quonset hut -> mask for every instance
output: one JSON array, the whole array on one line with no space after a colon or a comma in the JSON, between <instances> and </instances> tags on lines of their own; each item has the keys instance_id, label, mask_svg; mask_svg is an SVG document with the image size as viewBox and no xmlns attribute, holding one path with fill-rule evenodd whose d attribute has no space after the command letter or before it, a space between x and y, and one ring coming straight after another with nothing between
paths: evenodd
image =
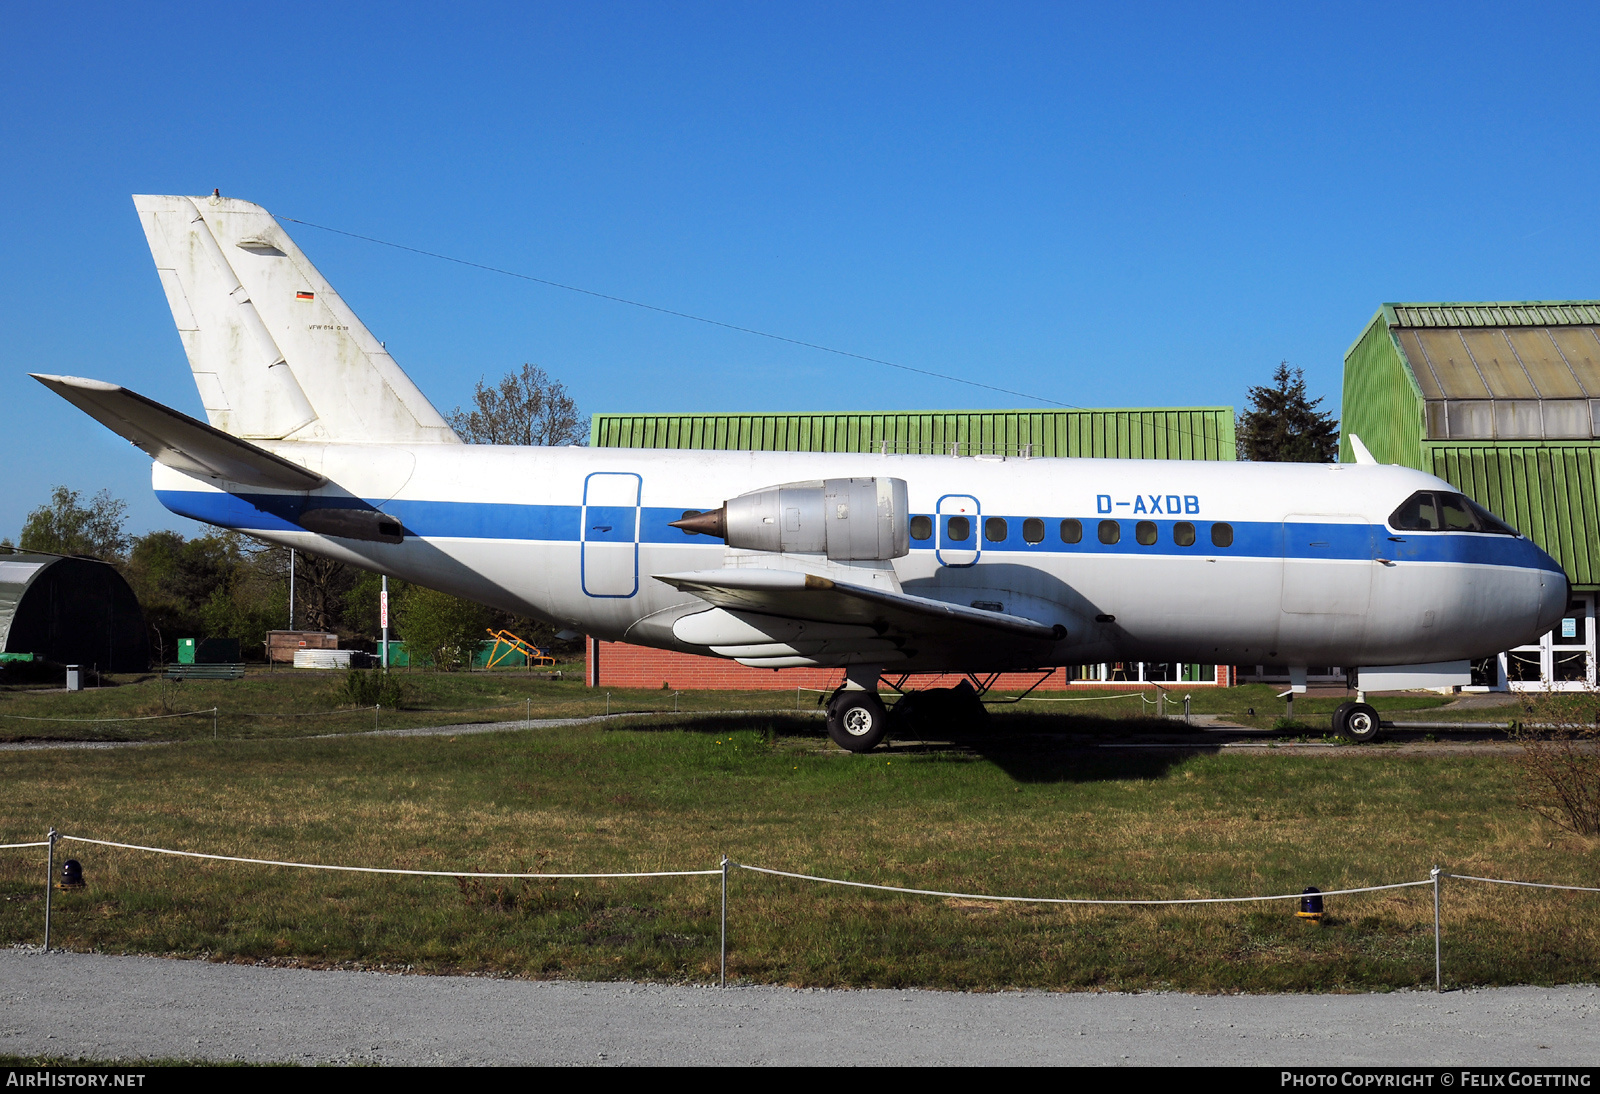
<instances>
[{"instance_id":1,"label":"quonset hut","mask_svg":"<svg viewBox=\"0 0 1600 1094\"><path fill-rule=\"evenodd\" d=\"M149 668L149 642L141 608L130 586L111 565L87 559L38 554L17 553L0 556L0 656L7 660L28 660L80 665L110 672L142 672Z\"/></svg>"}]
</instances>

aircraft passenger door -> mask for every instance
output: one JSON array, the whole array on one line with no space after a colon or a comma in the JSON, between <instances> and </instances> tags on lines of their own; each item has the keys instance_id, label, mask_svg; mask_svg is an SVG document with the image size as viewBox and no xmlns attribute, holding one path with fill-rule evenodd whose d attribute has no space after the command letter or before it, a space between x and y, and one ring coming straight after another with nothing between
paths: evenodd
<instances>
[{"instance_id":1,"label":"aircraft passenger door","mask_svg":"<svg viewBox=\"0 0 1600 1094\"><path fill-rule=\"evenodd\" d=\"M974 496L953 494L941 497L937 504L937 524L936 557L941 565L956 567L973 566L981 556L981 506Z\"/></svg>"},{"instance_id":2,"label":"aircraft passenger door","mask_svg":"<svg viewBox=\"0 0 1600 1094\"><path fill-rule=\"evenodd\" d=\"M1367 519L1358 515L1292 514L1285 517L1282 528L1283 544L1282 611L1292 614L1313 615L1364 616L1369 611L1376 553L1375 531Z\"/></svg>"},{"instance_id":3,"label":"aircraft passenger door","mask_svg":"<svg viewBox=\"0 0 1600 1094\"><path fill-rule=\"evenodd\" d=\"M581 553L580 562L581 584L585 594L592 597L629 598L638 592L638 562L641 510L642 476L632 473L596 472L585 478L580 533Z\"/></svg>"}]
</instances>

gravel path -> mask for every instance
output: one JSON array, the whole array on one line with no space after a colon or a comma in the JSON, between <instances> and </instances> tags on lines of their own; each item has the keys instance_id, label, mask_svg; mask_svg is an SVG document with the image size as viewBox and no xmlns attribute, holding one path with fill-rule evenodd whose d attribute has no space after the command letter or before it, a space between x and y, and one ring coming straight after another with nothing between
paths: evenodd
<instances>
[{"instance_id":1,"label":"gravel path","mask_svg":"<svg viewBox=\"0 0 1600 1094\"><path fill-rule=\"evenodd\" d=\"M527 981L270 968L154 958L65 953L16 947L0 951L0 1053L105 1059L159 1057L368 1064L918 1064L1131 1064L1584 1066L1600 1057L1594 1032L1600 1001L1595 987L1497 989L1436 994L1219 996L1019 992L982 995L920 991L824 991Z\"/></svg>"}]
</instances>

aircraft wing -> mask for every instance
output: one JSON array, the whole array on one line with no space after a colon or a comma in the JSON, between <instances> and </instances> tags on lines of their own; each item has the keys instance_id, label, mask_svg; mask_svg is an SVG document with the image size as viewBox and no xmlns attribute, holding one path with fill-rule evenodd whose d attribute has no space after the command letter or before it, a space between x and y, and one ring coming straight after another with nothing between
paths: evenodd
<instances>
[{"instance_id":1,"label":"aircraft wing","mask_svg":"<svg viewBox=\"0 0 1600 1094\"><path fill-rule=\"evenodd\" d=\"M658 575L655 579L697 596L717 607L807 621L860 624L941 641L995 639L1053 642L1065 636L1065 629L1017 616L790 571L755 569L723 569Z\"/></svg>"},{"instance_id":2,"label":"aircraft wing","mask_svg":"<svg viewBox=\"0 0 1600 1094\"><path fill-rule=\"evenodd\" d=\"M316 488L325 481L321 475L118 385L84 378L33 374L34 378L116 433L124 437L159 462L187 473L264 487L303 491Z\"/></svg>"}]
</instances>

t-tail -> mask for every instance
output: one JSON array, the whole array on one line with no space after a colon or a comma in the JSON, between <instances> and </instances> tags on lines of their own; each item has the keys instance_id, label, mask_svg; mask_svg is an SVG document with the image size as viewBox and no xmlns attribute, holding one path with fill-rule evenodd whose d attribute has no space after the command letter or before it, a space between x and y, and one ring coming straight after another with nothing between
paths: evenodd
<instances>
[{"instance_id":1,"label":"t-tail","mask_svg":"<svg viewBox=\"0 0 1600 1094\"><path fill-rule=\"evenodd\" d=\"M264 207L215 194L211 197L135 196L135 203L210 424L240 438L365 443L457 442L449 426Z\"/></svg>"},{"instance_id":2,"label":"t-tail","mask_svg":"<svg viewBox=\"0 0 1600 1094\"><path fill-rule=\"evenodd\" d=\"M450 427L264 207L217 194L207 197L135 195L134 200L210 426L115 385L76 377L37 375L49 387L168 466L220 479L306 490L308 475L292 471L281 457L294 458L294 442L372 444L461 443ZM274 456L250 441L272 442Z\"/></svg>"},{"instance_id":3,"label":"t-tail","mask_svg":"<svg viewBox=\"0 0 1600 1094\"><path fill-rule=\"evenodd\" d=\"M192 475L282 489L314 489L324 478L296 463L296 443L371 445L461 444L441 415L263 207L213 193L210 197L157 197L137 194L133 199L208 419L205 423L117 385L76 376L34 376L40 382L162 463ZM269 443L271 452L250 441Z\"/></svg>"}]
</instances>

